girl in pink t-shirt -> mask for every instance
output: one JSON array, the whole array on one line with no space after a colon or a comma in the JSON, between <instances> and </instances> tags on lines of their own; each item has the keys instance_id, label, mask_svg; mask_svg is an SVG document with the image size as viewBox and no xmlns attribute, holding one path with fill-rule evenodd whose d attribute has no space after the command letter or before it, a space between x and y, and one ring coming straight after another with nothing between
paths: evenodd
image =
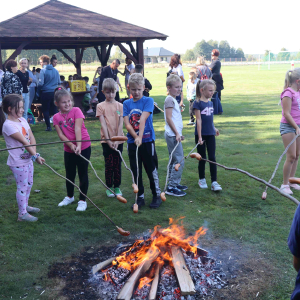
<instances>
[{"instance_id":1,"label":"girl in pink t-shirt","mask_svg":"<svg viewBox=\"0 0 300 300\"><path fill-rule=\"evenodd\" d=\"M62 87L57 87L54 96L55 105L60 109L59 113L55 114L53 118L53 125L55 126L58 136L62 141L83 140L90 140L90 137L84 123L84 116L81 110L77 107L73 107L73 99L71 93ZM88 162L77 154L80 154L89 160L91 155L91 141L87 142L70 142L64 143L64 157L66 173L66 177L73 182L75 182L76 172L76 168L78 168L78 173L81 191L86 195L88 190L89 181L88 180ZM70 182L66 181L67 195L57 206L64 206L74 202L74 187ZM84 196L80 193L78 205L76 211L85 211L87 207L87 204Z\"/></svg>"},{"instance_id":2,"label":"girl in pink t-shirt","mask_svg":"<svg viewBox=\"0 0 300 300\"><path fill-rule=\"evenodd\" d=\"M291 70L286 73L285 79L284 90L281 95L282 115L280 126L280 131L285 149L294 138L296 135L300 134L300 88L300 68L296 68L295 70ZM293 194L290 188L293 188L300 191L300 186L297 184L289 184L289 177L294 177L296 172L300 150L300 138L297 138L296 142L291 145L286 154L286 160L284 164L283 171L283 183L280 188L284 193L289 194Z\"/></svg>"},{"instance_id":3,"label":"girl in pink t-shirt","mask_svg":"<svg viewBox=\"0 0 300 300\"><path fill-rule=\"evenodd\" d=\"M33 182L33 175L34 171L33 162L36 161L41 165L45 161L36 150L36 146L32 147L24 147L16 149L8 150L9 154L7 164L13 172L17 186L16 196L19 210L18 217L18 221L25 221L34 222L39 219L29 214L30 213L38 213L41 209L28 206L28 202ZM6 143L6 147L10 148L36 144L36 142L32 132L26 120L22 117L24 112L24 103L21 95L11 94L4 97L2 104L2 109L0 112L0 132L4 137ZM3 111L8 115L6 120Z\"/></svg>"}]
</instances>

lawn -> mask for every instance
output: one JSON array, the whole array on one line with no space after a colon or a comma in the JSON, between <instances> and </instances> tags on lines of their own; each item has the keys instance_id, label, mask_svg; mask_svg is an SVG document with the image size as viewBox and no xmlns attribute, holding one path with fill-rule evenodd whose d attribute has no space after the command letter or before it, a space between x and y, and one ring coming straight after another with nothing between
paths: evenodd
<instances>
[{"instance_id":1,"label":"lawn","mask_svg":"<svg viewBox=\"0 0 300 300\"><path fill-rule=\"evenodd\" d=\"M296 205L274 191L269 190L267 201L261 201L263 185L239 173L218 169L218 181L223 187L222 193L216 194L209 190L200 190L198 186L198 176L196 163L190 159L186 162L182 183L188 185L187 196L181 199L169 196L159 209L153 211L147 206L134 215L129 208L134 200L131 185L131 176L123 166L121 188L129 203L122 204L115 200L106 198L105 191L90 169L90 186L88 194L117 224L127 230L131 231L131 235L137 235L157 225L167 226L169 218L184 216L187 232L193 232L202 225L209 229L202 241L208 250L213 250L216 258L223 249L217 249L215 245L230 242L233 247L232 253L237 260L245 254L249 259L258 258L262 261L260 272L268 271L268 279L257 278L260 283L255 284L247 299L274 299L288 299L293 289L296 274L292 266L292 258L286 243ZM55 283L48 276L49 267L56 262L63 262L89 246L113 245L125 241L102 215L88 203L88 210L83 213L77 213L75 204L60 208L56 206L66 195L65 182L45 167L35 164L34 184L29 203L42 209L37 222L32 224L16 222L18 209L15 197L16 187L11 171L6 165L7 152L0 152L0 164L3 168L0 174L0 197L1 201L0 218L0 299L19 299L27 294L27 299L56 299L53 287ZM284 150L279 132L281 109L277 106L282 89L287 65L280 65L274 69L258 71L257 66L228 66L222 67L225 89L222 94L223 115L215 116L215 125L220 131L220 135L217 139L217 161L227 166L240 168L268 181L280 155ZM160 187L164 186L168 158L164 136L164 119L162 113L154 116L154 124L156 136L156 145L159 161ZM146 68L145 75L153 85L152 97L162 108L166 92L165 83L167 68ZM63 145L42 146L38 149L48 164L60 173L64 175L63 154ZM102 148L98 142L93 142L91 160L101 178L104 178L104 163L102 153ZM194 127L185 126L189 118L187 107L183 113L185 141L183 143L185 154L194 147ZM32 127L37 142L57 141L58 137L55 131L45 133L45 124L40 124ZM99 139L99 120L89 119L85 123L92 139ZM146 175L144 174L146 204L150 203L151 195ZM273 182L279 187L282 180L282 163ZM0 136L0 148L5 148L4 138ZM206 170L208 184L210 188L209 166ZM91 82L94 72L87 72L83 74L89 76ZM41 290L35 289L38 284L45 292L40 296ZM189 69L185 67L184 71L187 78ZM128 163L128 157L125 149L124 158ZM294 196L298 198L299 191ZM123 85L124 78L120 78ZM40 194L33 191L40 190Z\"/></svg>"}]
</instances>

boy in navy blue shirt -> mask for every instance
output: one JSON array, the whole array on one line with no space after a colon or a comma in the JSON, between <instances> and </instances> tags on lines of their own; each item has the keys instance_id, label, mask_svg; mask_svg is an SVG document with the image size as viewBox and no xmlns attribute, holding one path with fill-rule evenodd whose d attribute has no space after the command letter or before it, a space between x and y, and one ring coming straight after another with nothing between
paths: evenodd
<instances>
[{"instance_id":1,"label":"boy in navy blue shirt","mask_svg":"<svg viewBox=\"0 0 300 300\"><path fill-rule=\"evenodd\" d=\"M300 271L299 273L300 267L300 206L298 206L296 210L288 239L288 245L290 250L293 255L293 265L298 274L297 275L295 284L295 288L292 295L291 296L291 300L295 300L300 299Z\"/></svg>"},{"instance_id":2,"label":"boy in navy blue shirt","mask_svg":"<svg viewBox=\"0 0 300 300\"><path fill-rule=\"evenodd\" d=\"M127 135L128 139L128 153L131 167L136 183L137 175L136 150L138 146L138 163L139 167L138 190L139 188L137 203L139 208L145 205L144 196L144 188L142 178L142 163L150 181L150 187L153 197L150 208L158 208L161 203L158 173L158 161L155 146L155 137L152 114L154 106L154 102L152 98L143 96L143 92L145 88L144 77L140 73L135 73L130 76L128 84L132 98L123 102L123 111L124 123L128 133Z\"/></svg>"}]
</instances>

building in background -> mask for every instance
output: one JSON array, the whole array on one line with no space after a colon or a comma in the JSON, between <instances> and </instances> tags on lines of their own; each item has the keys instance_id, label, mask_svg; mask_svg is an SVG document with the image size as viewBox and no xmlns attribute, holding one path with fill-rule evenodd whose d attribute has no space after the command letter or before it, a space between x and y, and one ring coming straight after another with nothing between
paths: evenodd
<instances>
[{"instance_id":1,"label":"building in background","mask_svg":"<svg viewBox=\"0 0 300 300\"><path fill-rule=\"evenodd\" d=\"M171 58L174 53L162 47L158 47L154 48L150 48L144 49L144 63L160 63L164 62L169 63Z\"/></svg>"}]
</instances>

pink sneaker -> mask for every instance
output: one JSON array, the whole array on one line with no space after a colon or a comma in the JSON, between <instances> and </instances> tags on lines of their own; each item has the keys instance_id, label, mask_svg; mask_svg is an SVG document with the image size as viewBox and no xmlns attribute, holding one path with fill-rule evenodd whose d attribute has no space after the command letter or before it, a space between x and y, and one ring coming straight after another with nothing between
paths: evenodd
<instances>
[{"instance_id":1,"label":"pink sneaker","mask_svg":"<svg viewBox=\"0 0 300 300\"><path fill-rule=\"evenodd\" d=\"M284 193L290 195L294 194L293 193L291 190L289 185L281 185L280 190Z\"/></svg>"},{"instance_id":2,"label":"pink sneaker","mask_svg":"<svg viewBox=\"0 0 300 300\"><path fill-rule=\"evenodd\" d=\"M300 190L300 186L297 184L293 184L289 183L290 188L292 188L296 190Z\"/></svg>"}]
</instances>

